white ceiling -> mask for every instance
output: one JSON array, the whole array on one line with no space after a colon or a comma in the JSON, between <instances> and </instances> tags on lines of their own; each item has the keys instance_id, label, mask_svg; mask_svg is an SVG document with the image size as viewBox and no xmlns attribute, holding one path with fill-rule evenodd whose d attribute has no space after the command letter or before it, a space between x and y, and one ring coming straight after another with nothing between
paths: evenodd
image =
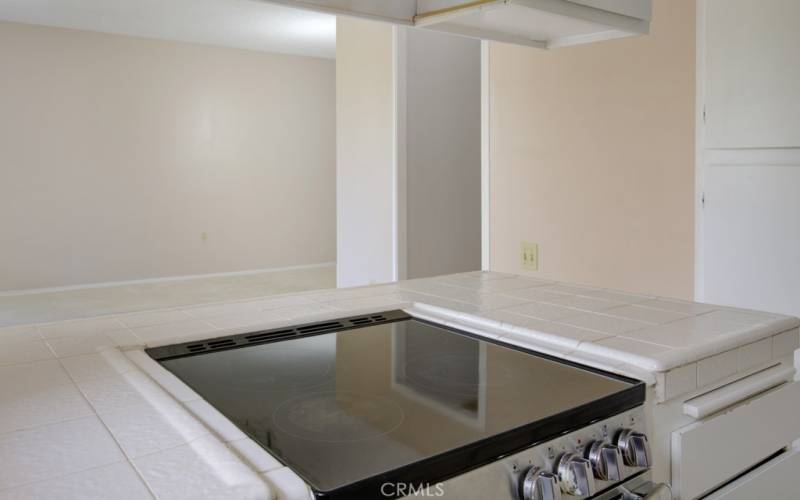
<instances>
[{"instance_id":1,"label":"white ceiling","mask_svg":"<svg viewBox=\"0 0 800 500\"><path fill-rule=\"evenodd\" d=\"M163 39L185 41L263 51L331 58L335 57L335 16L299 10L255 0L0 0L0 20Z\"/></svg>"}]
</instances>

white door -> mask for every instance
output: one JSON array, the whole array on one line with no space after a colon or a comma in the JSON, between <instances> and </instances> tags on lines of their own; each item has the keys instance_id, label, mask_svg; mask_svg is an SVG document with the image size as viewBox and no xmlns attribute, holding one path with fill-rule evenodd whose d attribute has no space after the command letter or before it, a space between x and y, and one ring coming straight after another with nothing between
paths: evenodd
<instances>
[{"instance_id":1,"label":"white door","mask_svg":"<svg viewBox=\"0 0 800 500\"><path fill-rule=\"evenodd\" d=\"M699 70L698 100L702 115L698 137L698 193L704 200L698 219L698 299L709 302L800 315L800 3L796 0L705 0L700 3Z\"/></svg>"}]
</instances>

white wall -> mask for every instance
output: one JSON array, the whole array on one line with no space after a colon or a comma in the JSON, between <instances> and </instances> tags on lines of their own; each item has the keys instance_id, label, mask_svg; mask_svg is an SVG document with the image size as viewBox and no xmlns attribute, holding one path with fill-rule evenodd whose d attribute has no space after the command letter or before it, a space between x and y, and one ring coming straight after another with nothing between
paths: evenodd
<instances>
[{"instance_id":1,"label":"white wall","mask_svg":"<svg viewBox=\"0 0 800 500\"><path fill-rule=\"evenodd\" d=\"M395 30L391 25L352 18L340 17L337 21L336 97L337 161L337 284L341 287L391 281L396 279L397 263L396 220L396 163Z\"/></svg>"},{"instance_id":2,"label":"white wall","mask_svg":"<svg viewBox=\"0 0 800 500\"><path fill-rule=\"evenodd\" d=\"M699 161L699 189L705 193L705 204L699 218L699 244L698 291L701 299L711 302L796 315L800 315L800 150L800 4L795 0L701 0L700 5L705 16L700 30L704 34L700 48L701 72L697 98L706 110L706 123L700 122Z\"/></svg>"},{"instance_id":3,"label":"white wall","mask_svg":"<svg viewBox=\"0 0 800 500\"><path fill-rule=\"evenodd\" d=\"M263 53L0 22L0 229L0 290L19 289L277 267L333 261L335 249L335 177L334 64L331 60Z\"/></svg>"},{"instance_id":4,"label":"white wall","mask_svg":"<svg viewBox=\"0 0 800 500\"><path fill-rule=\"evenodd\" d=\"M481 269L481 46L478 40L425 30L406 28L405 32L406 104L406 270L408 279Z\"/></svg>"}]
</instances>

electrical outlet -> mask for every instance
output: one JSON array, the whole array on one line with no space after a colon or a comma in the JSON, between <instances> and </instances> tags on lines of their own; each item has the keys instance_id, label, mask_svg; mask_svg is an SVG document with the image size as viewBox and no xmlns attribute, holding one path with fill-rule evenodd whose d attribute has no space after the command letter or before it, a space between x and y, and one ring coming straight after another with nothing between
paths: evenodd
<instances>
[{"instance_id":1,"label":"electrical outlet","mask_svg":"<svg viewBox=\"0 0 800 500\"><path fill-rule=\"evenodd\" d=\"M521 265L524 270L539 271L539 247L537 243L532 243L523 241L521 245Z\"/></svg>"}]
</instances>

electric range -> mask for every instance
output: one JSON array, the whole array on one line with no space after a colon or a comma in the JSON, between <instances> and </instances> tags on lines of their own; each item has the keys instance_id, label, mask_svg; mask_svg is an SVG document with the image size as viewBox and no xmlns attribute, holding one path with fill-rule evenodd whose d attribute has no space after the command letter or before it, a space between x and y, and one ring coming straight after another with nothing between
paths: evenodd
<instances>
[{"instance_id":1,"label":"electric range","mask_svg":"<svg viewBox=\"0 0 800 500\"><path fill-rule=\"evenodd\" d=\"M644 485L650 461L643 412L645 389L641 382L568 362L409 316L400 310L149 349L148 354L209 402L258 444L300 476L318 498L395 498L409 495L442 497L551 499L601 497Z\"/></svg>"}]
</instances>

